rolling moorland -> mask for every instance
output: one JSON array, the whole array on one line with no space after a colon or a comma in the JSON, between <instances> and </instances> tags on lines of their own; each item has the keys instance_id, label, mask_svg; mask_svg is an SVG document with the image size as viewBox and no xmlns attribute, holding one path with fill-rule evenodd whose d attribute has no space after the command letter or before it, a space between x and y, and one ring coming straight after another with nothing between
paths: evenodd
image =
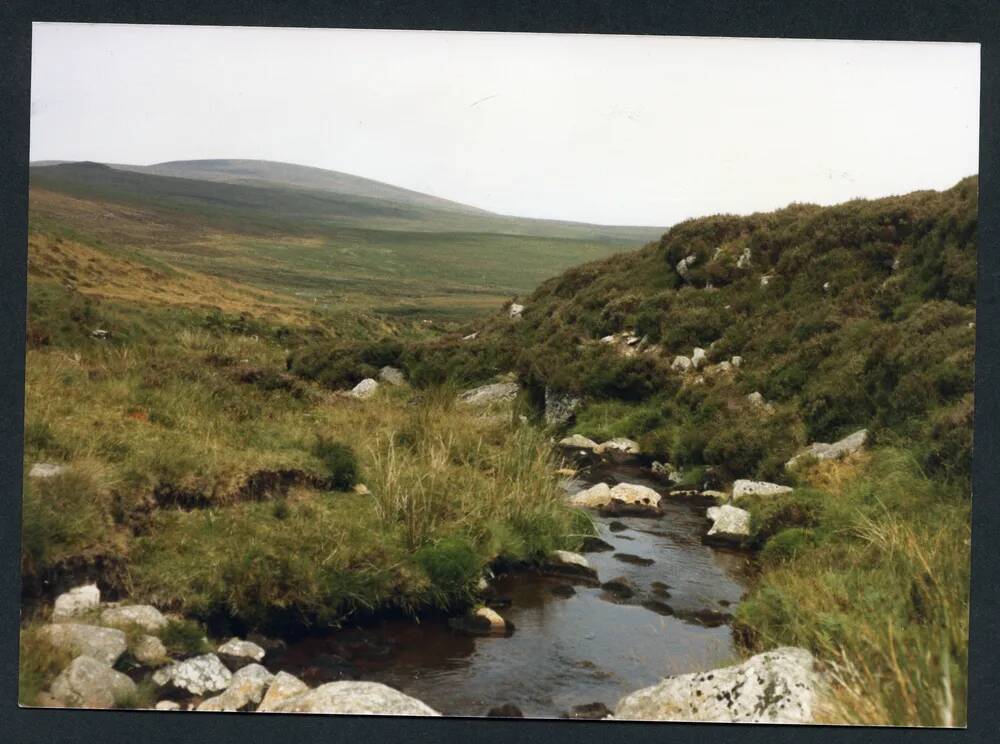
<instances>
[{"instance_id":1,"label":"rolling moorland","mask_svg":"<svg viewBox=\"0 0 1000 744\"><path fill-rule=\"evenodd\" d=\"M639 249L566 225L547 237L440 231L481 217L473 210L420 200L404 209L448 212L427 235L450 235L439 247L442 267L449 251L468 245L468 266L503 249L542 250L536 273L436 274L420 262L407 262L401 285L380 272L391 261L309 264L340 237L358 234L387 250L386 233L418 234L412 215L384 212L333 224L326 206L298 206L295 219L274 185L249 184L228 171L195 192L190 178L126 174L92 164L35 168L32 173L23 561L25 600L33 607L22 633L21 702L38 702L70 658L44 637L47 603L55 593L94 578L109 595L150 603L174 614L159 635L173 657L204 651L204 623L213 637L254 632L287 635L382 614L459 613L483 600L482 571L544 565L554 550L581 550L594 530L589 511L568 504L557 471L575 460L579 448L555 446L563 438L632 439L639 463L669 474L662 491L725 497L733 482L748 477L787 485L783 493L745 497L739 504L751 516L740 542L755 567L748 592L730 622L746 657L787 645L809 650L827 675L813 721L939 725L964 725L967 664L977 191L975 177L943 191L823 207L796 205L772 213L685 221ZM868 430L865 448L840 459L791 458L812 442L831 442L860 429ZM456 400L462 389L497 382L520 392L481 411ZM368 397L345 393L384 367L398 368L406 382L383 383ZM147 680L117 705L148 706L157 694ZM60 463L54 477L28 477L33 462ZM354 202L373 196L364 184L337 199Z\"/></svg>"}]
</instances>

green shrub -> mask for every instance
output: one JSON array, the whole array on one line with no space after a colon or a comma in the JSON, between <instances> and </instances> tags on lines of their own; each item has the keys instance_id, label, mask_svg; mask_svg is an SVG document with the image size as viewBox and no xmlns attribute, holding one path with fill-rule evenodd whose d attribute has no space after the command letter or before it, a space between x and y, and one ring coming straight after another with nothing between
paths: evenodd
<instances>
[{"instance_id":1,"label":"green shrub","mask_svg":"<svg viewBox=\"0 0 1000 744\"><path fill-rule=\"evenodd\" d=\"M313 447L312 454L321 461L330 487L334 489L343 491L351 488L358 482L359 468L356 456L349 446L323 437L319 437Z\"/></svg>"}]
</instances>

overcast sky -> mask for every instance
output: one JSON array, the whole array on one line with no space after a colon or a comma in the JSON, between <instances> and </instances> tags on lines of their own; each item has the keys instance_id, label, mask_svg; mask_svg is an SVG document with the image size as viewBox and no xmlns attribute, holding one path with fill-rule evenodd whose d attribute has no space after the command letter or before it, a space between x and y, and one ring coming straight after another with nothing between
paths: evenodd
<instances>
[{"instance_id":1,"label":"overcast sky","mask_svg":"<svg viewBox=\"0 0 1000 744\"><path fill-rule=\"evenodd\" d=\"M829 204L849 199L944 188L978 170L979 46L974 44L762 40L574 35L187 27L68 24L35 24L33 41L31 158L148 164L182 158L258 158L311 165L356 174L507 214L615 224L670 225L684 218L719 212L746 213L803 201Z\"/></svg>"}]
</instances>

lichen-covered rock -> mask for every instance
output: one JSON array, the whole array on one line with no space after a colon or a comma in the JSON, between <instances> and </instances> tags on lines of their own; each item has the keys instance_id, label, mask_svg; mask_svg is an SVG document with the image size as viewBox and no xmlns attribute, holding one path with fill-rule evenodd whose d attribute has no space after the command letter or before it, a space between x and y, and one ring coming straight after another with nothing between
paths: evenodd
<instances>
[{"instance_id":1,"label":"lichen-covered rock","mask_svg":"<svg viewBox=\"0 0 1000 744\"><path fill-rule=\"evenodd\" d=\"M595 448L594 452L599 455L632 456L639 454L641 449L638 443L633 440L627 438L619 437L607 441L599 445Z\"/></svg>"},{"instance_id":2,"label":"lichen-covered rock","mask_svg":"<svg viewBox=\"0 0 1000 744\"><path fill-rule=\"evenodd\" d=\"M131 652L133 657L140 663L149 666L160 664L166 661L168 656L166 647L158 637L150 635L143 635L135 644Z\"/></svg>"},{"instance_id":3,"label":"lichen-covered rock","mask_svg":"<svg viewBox=\"0 0 1000 744\"><path fill-rule=\"evenodd\" d=\"M853 433L846 437L831 444L825 443L813 443L790 459L785 465L786 469L792 468L801 462L810 459L822 460L837 459L860 451L868 441L868 432L866 428Z\"/></svg>"},{"instance_id":4,"label":"lichen-covered rock","mask_svg":"<svg viewBox=\"0 0 1000 744\"><path fill-rule=\"evenodd\" d=\"M159 610L150 605L124 605L106 609L101 613L100 620L102 624L109 627L126 628L133 626L137 626L148 632L155 632L167 626L167 619Z\"/></svg>"},{"instance_id":5,"label":"lichen-covered rock","mask_svg":"<svg viewBox=\"0 0 1000 744\"><path fill-rule=\"evenodd\" d=\"M197 706L196 711L238 711L261 702L274 677L266 668L259 664L251 663L234 673L228 686L221 694L205 700Z\"/></svg>"},{"instance_id":6,"label":"lichen-covered rock","mask_svg":"<svg viewBox=\"0 0 1000 744\"><path fill-rule=\"evenodd\" d=\"M632 693L621 700L614 710L614 719L724 722L735 723L810 723L817 707L821 684L812 655L803 649L783 647L753 657L743 664L715 670L666 678L658 684Z\"/></svg>"},{"instance_id":7,"label":"lichen-covered rock","mask_svg":"<svg viewBox=\"0 0 1000 744\"><path fill-rule=\"evenodd\" d=\"M57 623L45 626L43 631L52 644L73 654L88 656L106 664L111 667L127 649L126 635L121 630L77 623Z\"/></svg>"},{"instance_id":8,"label":"lichen-covered rock","mask_svg":"<svg viewBox=\"0 0 1000 744\"><path fill-rule=\"evenodd\" d=\"M675 268L677 272L685 281L689 281L690 275L689 268L697 262L697 255L691 254L677 262Z\"/></svg>"},{"instance_id":9,"label":"lichen-covered rock","mask_svg":"<svg viewBox=\"0 0 1000 744\"><path fill-rule=\"evenodd\" d=\"M286 701L308 691L310 687L294 676L284 671L279 671L273 678L262 700L257 708L257 712L268 712L273 711Z\"/></svg>"},{"instance_id":10,"label":"lichen-covered rock","mask_svg":"<svg viewBox=\"0 0 1000 744\"><path fill-rule=\"evenodd\" d=\"M403 372L398 368L390 366L383 366L379 372L379 378L390 385L399 386L405 384L405 377Z\"/></svg>"},{"instance_id":11,"label":"lichen-covered rock","mask_svg":"<svg viewBox=\"0 0 1000 744\"><path fill-rule=\"evenodd\" d=\"M54 621L64 620L84 614L100 606L100 591L96 584L88 584L73 588L68 592L61 594L55 599L52 615Z\"/></svg>"},{"instance_id":12,"label":"lichen-covered rock","mask_svg":"<svg viewBox=\"0 0 1000 744\"><path fill-rule=\"evenodd\" d=\"M459 397L460 402L470 405L479 406L512 401L520 391L519 384L512 382L499 382L471 389L462 393Z\"/></svg>"},{"instance_id":13,"label":"lichen-covered rock","mask_svg":"<svg viewBox=\"0 0 1000 744\"><path fill-rule=\"evenodd\" d=\"M736 501L748 496L773 496L791 492L793 489L790 487L769 482L759 481L753 481L745 479L737 479L733 485L732 500Z\"/></svg>"},{"instance_id":14,"label":"lichen-covered rock","mask_svg":"<svg viewBox=\"0 0 1000 744\"><path fill-rule=\"evenodd\" d=\"M545 388L545 404L544 417L546 425L555 426L561 426L571 421L582 402L580 397L567 393L561 393Z\"/></svg>"},{"instance_id":15,"label":"lichen-covered rock","mask_svg":"<svg viewBox=\"0 0 1000 744\"><path fill-rule=\"evenodd\" d=\"M135 693L136 685L129 677L112 669L110 665L89 656L79 656L65 669L61 672L51 685L50 694L61 705L68 707L101 708L111 708L131 694Z\"/></svg>"},{"instance_id":16,"label":"lichen-covered rock","mask_svg":"<svg viewBox=\"0 0 1000 744\"><path fill-rule=\"evenodd\" d=\"M228 687L232 679L232 673L226 668L215 654L204 654L165 667L154 673L152 678L154 683L161 686L168 684L197 696L223 691Z\"/></svg>"},{"instance_id":17,"label":"lichen-covered rock","mask_svg":"<svg viewBox=\"0 0 1000 744\"><path fill-rule=\"evenodd\" d=\"M266 653L265 649L255 643L234 637L216 649L219 655L248 660L254 662L259 662L265 657Z\"/></svg>"},{"instance_id":18,"label":"lichen-covered rock","mask_svg":"<svg viewBox=\"0 0 1000 744\"><path fill-rule=\"evenodd\" d=\"M348 681L338 681L329 683L286 700L274 708L274 712L330 714L375 714L390 715L435 716L440 714L422 702L385 685L372 682Z\"/></svg>"},{"instance_id":19,"label":"lichen-covered rock","mask_svg":"<svg viewBox=\"0 0 1000 744\"><path fill-rule=\"evenodd\" d=\"M706 537L709 542L721 542L740 543L750 535L751 516L748 511L726 504L719 506L709 507L706 513L707 518L712 520L713 524Z\"/></svg>"},{"instance_id":20,"label":"lichen-covered rock","mask_svg":"<svg viewBox=\"0 0 1000 744\"><path fill-rule=\"evenodd\" d=\"M600 445L592 440L577 434L576 433L559 441L559 445L563 447L588 450L594 450Z\"/></svg>"},{"instance_id":21,"label":"lichen-covered rock","mask_svg":"<svg viewBox=\"0 0 1000 744\"><path fill-rule=\"evenodd\" d=\"M366 400L370 398L376 393L378 386L378 382L371 378L365 378L358 383L349 393L350 396L359 400Z\"/></svg>"},{"instance_id":22,"label":"lichen-covered rock","mask_svg":"<svg viewBox=\"0 0 1000 744\"><path fill-rule=\"evenodd\" d=\"M571 505L580 507L591 508L599 508L609 503L611 499L611 489L606 483L598 483L573 495L569 500Z\"/></svg>"},{"instance_id":23,"label":"lichen-covered rock","mask_svg":"<svg viewBox=\"0 0 1000 744\"><path fill-rule=\"evenodd\" d=\"M688 357L683 355L675 356L671 364L671 369L683 373L690 371L693 367L692 360Z\"/></svg>"}]
</instances>

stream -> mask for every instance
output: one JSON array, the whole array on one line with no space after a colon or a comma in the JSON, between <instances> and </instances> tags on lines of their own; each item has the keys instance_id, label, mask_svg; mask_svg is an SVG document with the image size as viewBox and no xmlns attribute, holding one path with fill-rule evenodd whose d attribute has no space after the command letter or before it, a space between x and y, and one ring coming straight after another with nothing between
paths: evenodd
<instances>
[{"instance_id":1,"label":"stream","mask_svg":"<svg viewBox=\"0 0 1000 744\"><path fill-rule=\"evenodd\" d=\"M513 704L528 717L559 717L582 705L601 703L612 709L622 696L671 675L705 670L733 663L738 657L727 618L745 592L747 555L702 544L701 539L707 528L704 501L664 497L662 518L607 518L594 514L598 535L614 549L584 554L603 582L623 576L636 586L634 596L623 599L597 586L523 571L500 576L492 583L498 612L517 628L508 637L477 637L453 631L443 617L416 621L396 618L295 641L266 662L272 670L285 669L312 685L349 677L381 682L421 700L445 715L479 716L500 705ZM601 464L565 484L571 494L600 481L638 483L665 493L665 485L637 466Z\"/></svg>"}]
</instances>

